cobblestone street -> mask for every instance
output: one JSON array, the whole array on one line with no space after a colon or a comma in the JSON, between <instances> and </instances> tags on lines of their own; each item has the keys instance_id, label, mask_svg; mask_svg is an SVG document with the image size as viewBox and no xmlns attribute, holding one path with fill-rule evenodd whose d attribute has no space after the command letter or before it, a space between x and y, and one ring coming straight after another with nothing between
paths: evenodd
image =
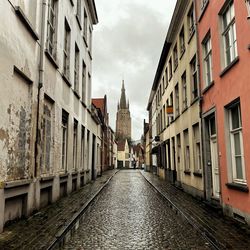
<instances>
[{"instance_id":1,"label":"cobblestone street","mask_svg":"<svg viewBox=\"0 0 250 250\"><path fill-rule=\"evenodd\" d=\"M128 170L126 171L121 171L114 176L110 183L99 196L94 205L89 208L84 218L77 231L64 247L66 249L211 249L211 245L203 239L199 233L179 215L174 212L167 204L165 200L159 195L153 189L145 180L139 171Z\"/></svg>"}]
</instances>

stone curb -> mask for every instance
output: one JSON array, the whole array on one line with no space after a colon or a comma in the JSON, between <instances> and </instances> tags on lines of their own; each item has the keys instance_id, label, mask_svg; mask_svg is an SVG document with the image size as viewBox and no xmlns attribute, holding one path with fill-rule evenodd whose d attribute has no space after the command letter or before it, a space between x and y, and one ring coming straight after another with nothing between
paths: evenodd
<instances>
[{"instance_id":1,"label":"stone curb","mask_svg":"<svg viewBox=\"0 0 250 250\"><path fill-rule=\"evenodd\" d=\"M63 240L66 235L74 226L78 220L84 213L91 204L101 192L108 184L110 181L120 170L117 170L116 172L111 175L101 188L99 188L97 192L84 204L80 210L73 215L71 219L68 220L65 224L58 232L55 237L55 238L49 245L46 249L49 250L57 249L57 247Z\"/></svg>"},{"instance_id":2,"label":"stone curb","mask_svg":"<svg viewBox=\"0 0 250 250\"><path fill-rule=\"evenodd\" d=\"M189 214L187 214L182 210L175 204L171 201L169 197L167 197L166 193L162 192L159 188L155 186L153 182L147 177L144 175L142 171L140 171L140 173L149 184L169 203L171 208L178 213L193 227L201 234L203 238L209 242L214 248L215 249L219 250L222 249L226 249L225 245L224 245L217 240L214 235L207 230L204 226L199 223Z\"/></svg>"}]
</instances>

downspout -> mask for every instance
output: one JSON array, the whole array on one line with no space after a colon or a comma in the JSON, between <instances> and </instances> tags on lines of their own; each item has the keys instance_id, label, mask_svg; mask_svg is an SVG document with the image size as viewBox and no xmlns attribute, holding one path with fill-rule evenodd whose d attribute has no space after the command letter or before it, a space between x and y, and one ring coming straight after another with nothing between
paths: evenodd
<instances>
[{"instance_id":1,"label":"downspout","mask_svg":"<svg viewBox=\"0 0 250 250\"><path fill-rule=\"evenodd\" d=\"M39 145L41 140L40 121L40 105L41 97L40 99L41 88L43 87L44 79L44 58L45 38L45 20L46 4L47 0L42 0L42 12L41 29L40 38L41 36L40 51L39 70L39 80L38 85L37 104L37 116L36 133L35 152L35 165L34 174L36 178L38 174L39 162Z\"/></svg>"},{"instance_id":2,"label":"downspout","mask_svg":"<svg viewBox=\"0 0 250 250\"><path fill-rule=\"evenodd\" d=\"M201 126L200 125L201 133L201 138L200 138L202 142L201 145L202 158L203 172L203 188L204 198L206 201L206 178L205 171L204 152L204 146L203 133L203 129L202 110L202 102L201 83L201 77L200 72L201 68L200 61L200 49L199 44L198 25L198 17L197 15L198 11L196 1L197 0L193 0L194 7L195 13L195 22L196 36L197 54L197 71L199 83L198 87L199 95L199 115Z\"/></svg>"}]
</instances>

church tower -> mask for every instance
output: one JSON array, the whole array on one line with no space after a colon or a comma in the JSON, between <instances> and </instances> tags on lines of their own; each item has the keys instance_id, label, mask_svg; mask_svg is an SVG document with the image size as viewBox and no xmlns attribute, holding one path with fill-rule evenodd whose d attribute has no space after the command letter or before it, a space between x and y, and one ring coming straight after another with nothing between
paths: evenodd
<instances>
[{"instance_id":1,"label":"church tower","mask_svg":"<svg viewBox=\"0 0 250 250\"><path fill-rule=\"evenodd\" d=\"M124 81L122 83L121 95L120 100L118 103L116 121L116 138L119 142L121 140L128 139L130 142L131 136L131 120L129 108L129 102L126 101L126 96L125 92Z\"/></svg>"}]
</instances>

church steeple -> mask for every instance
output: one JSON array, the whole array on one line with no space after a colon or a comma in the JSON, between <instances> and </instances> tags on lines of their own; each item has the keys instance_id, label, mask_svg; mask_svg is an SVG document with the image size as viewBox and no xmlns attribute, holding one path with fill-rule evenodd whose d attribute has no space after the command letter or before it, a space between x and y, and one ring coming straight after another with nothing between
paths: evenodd
<instances>
[{"instance_id":1,"label":"church steeple","mask_svg":"<svg viewBox=\"0 0 250 250\"><path fill-rule=\"evenodd\" d=\"M120 99L120 109L127 109L126 98L125 90L124 83L124 79L122 82L121 96Z\"/></svg>"}]
</instances>

